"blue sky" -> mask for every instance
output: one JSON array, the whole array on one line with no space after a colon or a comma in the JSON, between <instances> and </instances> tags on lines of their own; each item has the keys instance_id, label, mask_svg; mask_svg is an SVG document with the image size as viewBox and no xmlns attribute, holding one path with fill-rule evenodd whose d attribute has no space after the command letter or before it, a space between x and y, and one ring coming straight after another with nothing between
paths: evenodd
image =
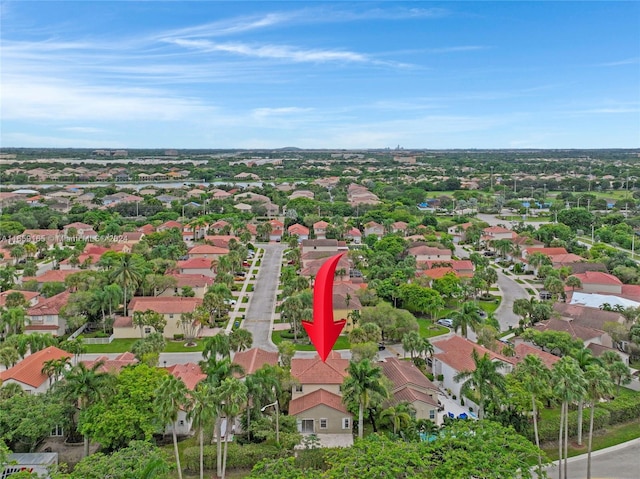
<instances>
[{"instance_id":1,"label":"blue sky","mask_svg":"<svg viewBox=\"0 0 640 479\"><path fill-rule=\"evenodd\" d=\"M640 2L480 2L292 2L203 1L199 2L59 2L0 2L1 73L0 142L2 146L51 147L196 148L385 148L631 148L640 147Z\"/></svg>"}]
</instances>

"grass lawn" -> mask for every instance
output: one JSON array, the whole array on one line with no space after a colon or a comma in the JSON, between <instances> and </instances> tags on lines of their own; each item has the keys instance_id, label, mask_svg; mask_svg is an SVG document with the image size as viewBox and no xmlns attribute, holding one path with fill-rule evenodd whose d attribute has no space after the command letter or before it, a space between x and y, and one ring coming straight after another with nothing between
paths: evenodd
<instances>
[{"instance_id":1,"label":"grass lawn","mask_svg":"<svg viewBox=\"0 0 640 479\"><path fill-rule=\"evenodd\" d=\"M418 319L419 329L419 333L421 337L429 338L437 336L448 333L449 329L443 326L438 325L428 320L422 319Z\"/></svg>"},{"instance_id":2,"label":"grass lawn","mask_svg":"<svg viewBox=\"0 0 640 479\"><path fill-rule=\"evenodd\" d=\"M130 351L133 345L138 339L114 339L111 344L87 345L87 353L121 353ZM203 347L202 340L197 341L197 346L193 347L188 347L184 346L185 341L167 341L167 342L164 352L187 352L202 351Z\"/></svg>"},{"instance_id":3,"label":"grass lawn","mask_svg":"<svg viewBox=\"0 0 640 479\"><path fill-rule=\"evenodd\" d=\"M347 336L341 334L332 349L335 350L341 350L350 349L350 343ZM296 350L301 351L314 351L316 348L311 344L295 344ZM280 331L273 331L272 336L272 341L277 345L284 340L282 339Z\"/></svg>"}]
</instances>

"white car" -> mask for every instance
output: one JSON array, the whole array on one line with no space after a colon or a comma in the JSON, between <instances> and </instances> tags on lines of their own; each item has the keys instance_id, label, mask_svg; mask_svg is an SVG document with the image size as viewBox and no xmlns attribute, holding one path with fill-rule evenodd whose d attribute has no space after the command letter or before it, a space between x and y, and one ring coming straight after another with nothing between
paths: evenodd
<instances>
[{"instance_id":1,"label":"white car","mask_svg":"<svg viewBox=\"0 0 640 479\"><path fill-rule=\"evenodd\" d=\"M453 325L453 320L449 318L444 318L437 320L437 324L448 327L452 327Z\"/></svg>"},{"instance_id":2,"label":"white car","mask_svg":"<svg viewBox=\"0 0 640 479\"><path fill-rule=\"evenodd\" d=\"M234 305L238 302L234 299L225 299L224 302L227 305Z\"/></svg>"}]
</instances>

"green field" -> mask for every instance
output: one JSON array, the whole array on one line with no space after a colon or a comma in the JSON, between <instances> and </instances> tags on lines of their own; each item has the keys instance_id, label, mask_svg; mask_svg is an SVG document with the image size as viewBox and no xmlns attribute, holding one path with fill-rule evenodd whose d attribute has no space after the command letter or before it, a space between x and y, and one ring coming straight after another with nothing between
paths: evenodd
<instances>
[{"instance_id":1,"label":"green field","mask_svg":"<svg viewBox=\"0 0 640 479\"><path fill-rule=\"evenodd\" d=\"M87 349L86 353L92 354L109 353L121 353L131 351L132 345L139 339L115 339L109 344L91 345L87 345ZM168 341L164 350L164 352L187 352L202 351L203 347L203 341L201 340L196 341L196 346L190 347L185 346L185 341Z\"/></svg>"}]
</instances>

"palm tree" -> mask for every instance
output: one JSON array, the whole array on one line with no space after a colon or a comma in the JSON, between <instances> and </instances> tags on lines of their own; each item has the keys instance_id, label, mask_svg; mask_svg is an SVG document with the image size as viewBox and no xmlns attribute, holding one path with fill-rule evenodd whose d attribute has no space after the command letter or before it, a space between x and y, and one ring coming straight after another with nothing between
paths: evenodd
<instances>
[{"instance_id":1,"label":"palm tree","mask_svg":"<svg viewBox=\"0 0 640 479\"><path fill-rule=\"evenodd\" d=\"M182 472L177 442L176 423L178 418L178 414L181 409L187 409L188 405L188 391L183 381L172 375L167 375L160 384L156 392L156 406L163 424L172 423L172 431L174 450L177 466L178 478L182 479Z\"/></svg>"},{"instance_id":2,"label":"palm tree","mask_svg":"<svg viewBox=\"0 0 640 479\"><path fill-rule=\"evenodd\" d=\"M529 354L517 365L515 375L519 378L524 389L531 395L535 442L538 449L538 470L542 471L538 425L537 401L536 398L545 391L548 387L550 372L539 356Z\"/></svg>"},{"instance_id":3,"label":"palm tree","mask_svg":"<svg viewBox=\"0 0 640 479\"><path fill-rule=\"evenodd\" d=\"M478 313L478 309L476 303L472 301L469 301L462 304L460 310L456 311L452 313L453 325L455 331L461 330L463 336L466 338L468 331L468 327L475 331L475 327L481 323L482 319Z\"/></svg>"},{"instance_id":4,"label":"palm tree","mask_svg":"<svg viewBox=\"0 0 640 479\"><path fill-rule=\"evenodd\" d=\"M214 390L211 385L204 381L197 384L194 390L190 393L192 398L191 405L186 418L191 421L198 433L199 445L200 452L199 461L200 479L204 479L204 429L215 417L216 408L211 405L215 403Z\"/></svg>"},{"instance_id":5,"label":"palm tree","mask_svg":"<svg viewBox=\"0 0 640 479\"><path fill-rule=\"evenodd\" d=\"M540 252L534 252L527 257L528 264L537 269L544 265L552 265L551 261L548 255Z\"/></svg>"},{"instance_id":6,"label":"palm tree","mask_svg":"<svg viewBox=\"0 0 640 479\"><path fill-rule=\"evenodd\" d=\"M216 395L221 406L221 412L226 416L227 422L227 429L225 433L225 440L221 471L218 471L218 475L224 479L226 474L226 470L227 452L229 440L227 436L232 430L232 426L247 401L247 387L243 382L236 378L227 378L220 384Z\"/></svg>"},{"instance_id":7,"label":"palm tree","mask_svg":"<svg viewBox=\"0 0 640 479\"><path fill-rule=\"evenodd\" d=\"M601 399L608 396L612 393L614 385L606 370L598 364L591 364L586 367L585 376L587 397L590 402L590 421L588 442L587 465L587 479L591 479L591 460L594 414L596 403Z\"/></svg>"},{"instance_id":8,"label":"palm tree","mask_svg":"<svg viewBox=\"0 0 640 479\"><path fill-rule=\"evenodd\" d=\"M122 253L118 262L112 272L112 280L121 286L123 290L124 316L127 316L127 307L128 291L135 291L144 277L144 264L141 257L137 255L126 253Z\"/></svg>"},{"instance_id":9,"label":"palm tree","mask_svg":"<svg viewBox=\"0 0 640 479\"><path fill-rule=\"evenodd\" d=\"M203 345L203 352L202 354L205 360L222 358L230 358L231 347L230 342L230 337L221 331L217 335L205 338Z\"/></svg>"},{"instance_id":10,"label":"palm tree","mask_svg":"<svg viewBox=\"0 0 640 479\"><path fill-rule=\"evenodd\" d=\"M569 276L565 281L565 285L572 288L572 291L575 291L576 288L580 288L582 287L582 283L580 279L578 277L574 276Z\"/></svg>"},{"instance_id":11,"label":"palm tree","mask_svg":"<svg viewBox=\"0 0 640 479\"><path fill-rule=\"evenodd\" d=\"M229 343L230 349L236 352L246 350L252 348L253 338L252 333L248 330L240 328L232 331L229 336Z\"/></svg>"},{"instance_id":12,"label":"palm tree","mask_svg":"<svg viewBox=\"0 0 640 479\"><path fill-rule=\"evenodd\" d=\"M380 367L372 365L368 359L364 359L358 362L350 361L347 371L349 375L344 381L343 386L343 401L357 401L358 407L358 437L363 438L363 425L364 411L369 405L371 395L376 393L388 399L389 394L385 387L381 384L382 371Z\"/></svg>"},{"instance_id":13,"label":"palm tree","mask_svg":"<svg viewBox=\"0 0 640 479\"><path fill-rule=\"evenodd\" d=\"M247 431L250 436L250 424L252 412L261 407L259 405L273 403L281 392L281 387L278 378L277 366L265 365L253 373L245 377L245 382L248 391L247 394L248 395L246 415L247 415Z\"/></svg>"},{"instance_id":14,"label":"palm tree","mask_svg":"<svg viewBox=\"0 0 640 479\"><path fill-rule=\"evenodd\" d=\"M563 479L563 474L562 461L564 456L564 477L567 478L567 463L566 458L568 450L568 405L584 396L586 383L582 372L577 361L569 356L564 356L559 361L554 364L551 375L554 395L562 402L560 419L559 438L559 479Z\"/></svg>"},{"instance_id":15,"label":"palm tree","mask_svg":"<svg viewBox=\"0 0 640 479\"><path fill-rule=\"evenodd\" d=\"M102 361L98 361L89 368L83 363L78 364L65 373L63 382L59 383L64 396L75 401L80 412L84 411L93 404L103 399L108 393L111 387L113 377L106 373L100 370L105 363ZM87 435L83 435L84 441L84 448L83 457L89 456L89 439Z\"/></svg>"},{"instance_id":16,"label":"palm tree","mask_svg":"<svg viewBox=\"0 0 640 479\"><path fill-rule=\"evenodd\" d=\"M421 355L423 354L425 355L425 359L430 358L433 356L434 352L434 347L433 345L428 338L422 338L422 342L419 354Z\"/></svg>"},{"instance_id":17,"label":"palm tree","mask_svg":"<svg viewBox=\"0 0 640 479\"><path fill-rule=\"evenodd\" d=\"M4 329L7 336L19 334L21 333L27 321L24 308L20 307L13 307L2 310L0 317L0 329Z\"/></svg>"},{"instance_id":18,"label":"palm tree","mask_svg":"<svg viewBox=\"0 0 640 479\"><path fill-rule=\"evenodd\" d=\"M461 395L478 404L478 417L482 420L488 402L496 398L496 391L502 394L506 394L506 383L504 377L500 374L500 370L505 368L506 364L499 361L492 361L487 352L482 357L474 347L471 357L474 363L474 370L462 370L454 376L454 382L463 382L460 391Z\"/></svg>"},{"instance_id":19,"label":"palm tree","mask_svg":"<svg viewBox=\"0 0 640 479\"><path fill-rule=\"evenodd\" d=\"M19 353L18 353L17 349L11 346L4 346L0 348L0 364L4 366L7 370L14 365L19 361L20 357Z\"/></svg>"},{"instance_id":20,"label":"palm tree","mask_svg":"<svg viewBox=\"0 0 640 479\"><path fill-rule=\"evenodd\" d=\"M583 348L576 351L571 354L578 363L582 371L586 371L587 366L599 363L599 360L595 358L590 350L586 348ZM578 417L577 421L578 433L577 442L579 446L582 446L583 418L584 397L580 397L578 404Z\"/></svg>"},{"instance_id":21,"label":"palm tree","mask_svg":"<svg viewBox=\"0 0 640 479\"><path fill-rule=\"evenodd\" d=\"M631 380L632 376L628 366L618 357L618 360L605 365L605 369L609 372L611 378L617 386L616 395L619 395L621 384L628 384Z\"/></svg>"},{"instance_id":22,"label":"palm tree","mask_svg":"<svg viewBox=\"0 0 640 479\"><path fill-rule=\"evenodd\" d=\"M402 402L394 406L391 406L383 410L380 414L381 421L386 421L392 425L393 431L394 434L398 434L402 427L408 427L415 415L415 408L409 402Z\"/></svg>"},{"instance_id":23,"label":"palm tree","mask_svg":"<svg viewBox=\"0 0 640 479\"><path fill-rule=\"evenodd\" d=\"M403 335L402 339L402 343L403 349L405 353L408 351L412 360L416 354L420 354L422 347L422 339L417 331L411 331Z\"/></svg>"}]
</instances>

